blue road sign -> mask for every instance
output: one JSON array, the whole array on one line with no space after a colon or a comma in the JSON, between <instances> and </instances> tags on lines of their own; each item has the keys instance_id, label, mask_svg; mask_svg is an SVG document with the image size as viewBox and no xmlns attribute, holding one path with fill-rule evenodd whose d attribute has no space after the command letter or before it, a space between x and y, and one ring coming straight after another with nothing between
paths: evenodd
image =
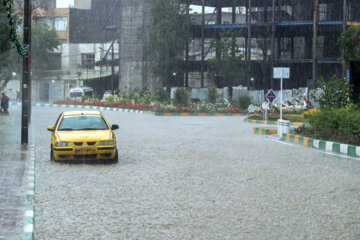
<instances>
[{"instance_id":1,"label":"blue road sign","mask_svg":"<svg viewBox=\"0 0 360 240\"><path fill-rule=\"evenodd\" d=\"M275 94L273 90L272 89L270 90L269 91L265 96L267 100L271 103L275 100L277 96Z\"/></svg>"}]
</instances>

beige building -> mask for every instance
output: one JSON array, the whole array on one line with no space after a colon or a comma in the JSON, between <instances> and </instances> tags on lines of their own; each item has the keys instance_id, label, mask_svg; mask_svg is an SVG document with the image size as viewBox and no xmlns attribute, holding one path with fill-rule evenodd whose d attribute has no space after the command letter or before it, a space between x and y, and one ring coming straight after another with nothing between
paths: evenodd
<instances>
[{"instance_id":1,"label":"beige building","mask_svg":"<svg viewBox=\"0 0 360 240\"><path fill-rule=\"evenodd\" d=\"M70 12L70 8L56 8L54 9L49 9L45 11L44 16L44 21L49 25L51 29L54 29L57 33L58 39L63 43L68 43L70 37L69 32L69 26L70 20L69 16Z\"/></svg>"}]
</instances>

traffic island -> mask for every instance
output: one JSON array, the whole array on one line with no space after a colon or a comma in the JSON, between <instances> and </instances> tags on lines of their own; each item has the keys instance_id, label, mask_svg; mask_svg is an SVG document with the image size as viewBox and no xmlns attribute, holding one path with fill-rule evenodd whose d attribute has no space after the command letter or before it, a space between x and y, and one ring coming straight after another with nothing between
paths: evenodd
<instances>
[{"instance_id":1,"label":"traffic island","mask_svg":"<svg viewBox=\"0 0 360 240\"><path fill-rule=\"evenodd\" d=\"M254 134L265 135L275 135L279 132L278 131L277 129L271 129L259 128L255 127L253 128L253 132Z\"/></svg>"},{"instance_id":2,"label":"traffic island","mask_svg":"<svg viewBox=\"0 0 360 240\"><path fill-rule=\"evenodd\" d=\"M282 140L286 141L287 142L297 144L303 146L317 149L325 151L330 152L345 154L349 156L358 157L360 157L360 147L351 145L334 142L314 139L298 135L290 134L285 134L285 132L282 136Z\"/></svg>"}]
</instances>

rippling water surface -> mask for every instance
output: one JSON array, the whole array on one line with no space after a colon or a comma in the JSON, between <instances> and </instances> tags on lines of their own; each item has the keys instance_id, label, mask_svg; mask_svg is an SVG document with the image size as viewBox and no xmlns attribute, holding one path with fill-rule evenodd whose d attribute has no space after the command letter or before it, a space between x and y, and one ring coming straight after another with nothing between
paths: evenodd
<instances>
[{"instance_id":1,"label":"rippling water surface","mask_svg":"<svg viewBox=\"0 0 360 240\"><path fill-rule=\"evenodd\" d=\"M297 146L283 145L252 134L252 125L243 122L244 117L158 117L130 113L104 112L110 124L119 124L120 128L117 133L120 162L114 165L78 165L51 163L49 159L50 133L46 131L46 127L53 124L61 110L35 108L36 150L36 239L360 239L360 162L326 155L318 151Z\"/></svg>"}]
</instances>

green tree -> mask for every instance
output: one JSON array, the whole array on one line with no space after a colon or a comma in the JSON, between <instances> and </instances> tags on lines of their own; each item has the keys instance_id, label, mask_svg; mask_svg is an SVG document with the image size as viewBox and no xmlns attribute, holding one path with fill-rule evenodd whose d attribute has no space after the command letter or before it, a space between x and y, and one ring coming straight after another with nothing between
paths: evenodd
<instances>
[{"instance_id":1,"label":"green tree","mask_svg":"<svg viewBox=\"0 0 360 240\"><path fill-rule=\"evenodd\" d=\"M0 4L0 56L1 54L0 60L0 64L2 67L7 57L8 56L4 56L4 54L9 54L9 52L11 45L9 37L10 32L10 28L8 24L8 20L6 14L5 8L4 8L3 4Z\"/></svg>"},{"instance_id":2,"label":"green tree","mask_svg":"<svg viewBox=\"0 0 360 240\"><path fill-rule=\"evenodd\" d=\"M342 52L342 57L345 62L349 62L351 60L360 60L360 26L352 26L344 32L338 40L338 44L341 46Z\"/></svg>"},{"instance_id":3,"label":"green tree","mask_svg":"<svg viewBox=\"0 0 360 240\"><path fill-rule=\"evenodd\" d=\"M7 17L8 12L6 8L7 5L1 0L0 3L0 90L1 92L11 78L12 71L11 67L11 41L10 37L11 29L9 22L8 15Z\"/></svg>"},{"instance_id":4,"label":"green tree","mask_svg":"<svg viewBox=\"0 0 360 240\"><path fill-rule=\"evenodd\" d=\"M175 0L156 0L152 9L152 23L151 27L152 29L150 37L149 52L153 60L152 64L153 64L152 68L154 75L160 79L168 87L172 86L171 81L173 77L173 73L176 73L182 70L184 65L183 54L189 36L191 23L187 15L187 6L178 3L181 1Z\"/></svg>"},{"instance_id":5,"label":"green tree","mask_svg":"<svg viewBox=\"0 0 360 240\"><path fill-rule=\"evenodd\" d=\"M0 0L0 74L6 79L0 85L0 90L2 90L10 79L13 72L20 74L22 64L21 59L21 54L25 51L22 47L20 42L22 37L21 34L16 34L15 27L21 22L17 21L17 16L13 14L13 1L11 0L3 1L5 0ZM60 43L57 39L56 31L52 30L44 23L40 21L34 21L33 19L32 25L31 68L36 77L36 71L51 69L54 67L53 55L54 49L58 47ZM36 17L35 10L39 8L33 8L32 14ZM21 9L18 13L19 16L23 15ZM11 41L15 47L17 48L11 48ZM11 15L8 15L10 11ZM41 2L46 2L45 0Z\"/></svg>"},{"instance_id":6,"label":"green tree","mask_svg":"<svg viewBox=\"0 0 360 240\"><path fill-rule=\"evenodd\" d=\"M234 36L229 37L221 37L217 39L212 42L212 46L215 46L220 56L210 59L210 72L218 76L222 79L222 85L228 86L229 94L229 98L232 99L232 88L236 82L237 79L243 77L246 71L244 66L241 64L244 56L240 52L239 47Z\"/></svg>"},{"instance_id":7,"label":"green tree","mask_svg":"<svg viewBox=\"0 0 360 240\"><path fill-rule=\"evenodd\" d=\"M32 24L32 36L31 57L32 71L53 69L54 67L53 54L55 49L60 45L60 41L57 39L57 35L55 30L50 30L47 24L39 21Z\"/></svg>"}]
</instances>

